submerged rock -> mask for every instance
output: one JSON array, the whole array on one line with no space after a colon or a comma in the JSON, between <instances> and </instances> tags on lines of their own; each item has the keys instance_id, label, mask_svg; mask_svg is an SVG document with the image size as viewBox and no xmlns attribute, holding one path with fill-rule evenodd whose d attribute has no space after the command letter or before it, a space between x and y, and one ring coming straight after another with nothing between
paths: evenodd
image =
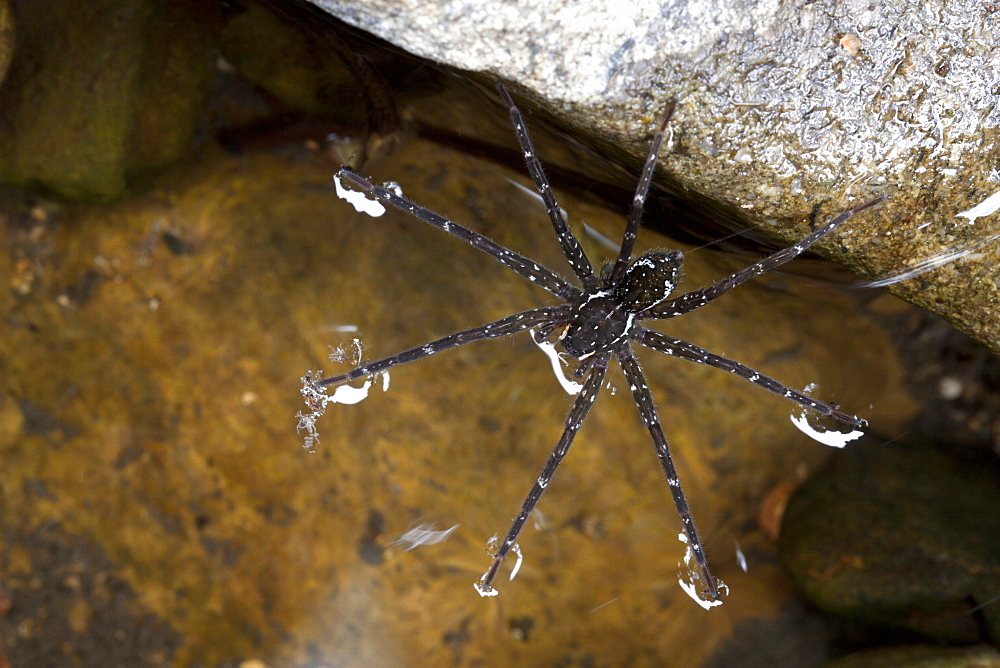
<instances>
[{"instance_id":1,"label":"submerged rock","mask_svg":"<svg viewBox=\"0 0 1000 668\"><path fill-rule=\"evenodd\" d=\"M1000 666L1000 651L989 645L980 645L965 647L947 647L924 645L885 648L859 652L826 664L825 668L993 668Z\"/></svg>"},{"instance_id":2,"label":"submerged rock","mask_svg":"<svg viewBox=\"0 0 1000 668\"><path fill-rule=\"evenodd\" d=\"M952 451L935 444L882 443L866 440L834 457L791 498L783 521L779 546L784 563L807 597L823 610L861 621L901 627L945 641L966 642L1000 637L1000 607L988 604L1000 589L1000 479L995 458L982 451Z\"/></svg>"}]
</instances>

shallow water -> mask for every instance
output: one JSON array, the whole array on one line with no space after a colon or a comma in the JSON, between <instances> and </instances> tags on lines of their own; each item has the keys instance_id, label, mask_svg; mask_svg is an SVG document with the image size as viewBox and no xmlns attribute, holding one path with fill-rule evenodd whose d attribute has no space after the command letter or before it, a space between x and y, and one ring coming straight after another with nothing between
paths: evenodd
<instances>
[{"instance_id":1,"label":"shallow water","mask_svg":"<svg viewBox=\"0 0 1000 668\"><path fill-rule=\"evenodd\" d=\"M515 581L498 580L499 598L481 599L471 586L488 565L487 538L504 531L558 437L571 401L527 334L471 345L393 370L391 387L356 405L331 405L317 424L321 440L310 454L295 430L300 375L311 369L344 370L326 355L358 337L369 360L553 300L551 296L457 241L393 210L378 219L359 214L332 193L333 165L316 154L295 148L233 156L214 151L127 203L81 211L38 210L34 221L12 209L4 223L13 251L3 257L5 275L17 276L16 257L34 257L38 271L28 291L0 296L4 327L2 430L3 583L15 604L5 615L20 647L45 645L52 618L68 619L62 652L87 655L79 639L119 628L127 662L211 664L258 657L276 665L371 665L565 663L698 665L712 656L745 621L778 620L791 588L756 520L769 489L799 480L832 452L791 425L792 405L724 372L639 351L713 568L732 590L724 606L705 612L678 587L679 524L651 444L617 368L519 542L525 559ZM816 382L819 396L867 418L878 433L895 434L914 411L890 337L852 296L822 281L789 274L763 279L661 329L757 368L798 389ZM415 138L366 173L399 183L407 196L567 274L543 209L507 179L531 186L524 174ZM620 233L623 214L560 192L574 227L588 225L612 239ZM699 250L689 258L682 290L721 278L749 261ZM40 569L118 583L129 604L108 615L94 584L73 590L43 577ZM421 523L457 528L442 542L410 548L395 542ZM53 545L76 546L53 566L35 553ZM33 583L53 589L47 603L26 604ZM759 636L762 648L789 631L778 621ZM643 230L637 249L675 244ZM160 636L128 631L157 619ZM734 539L748 559L748 574L738 567ZM584 239L588 252L602 254L598 241Z\"/></svg>"}]
</instances>

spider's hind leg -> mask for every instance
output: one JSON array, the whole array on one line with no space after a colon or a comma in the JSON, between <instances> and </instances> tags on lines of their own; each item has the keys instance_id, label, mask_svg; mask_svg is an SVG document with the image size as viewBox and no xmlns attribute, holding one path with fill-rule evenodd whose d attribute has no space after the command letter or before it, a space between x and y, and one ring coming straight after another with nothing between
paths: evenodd
<instances>
[{"instance_id":1,"label":"spider's hind leg","mask_svg":"<svg viewBox=\"0 0 1000 668\"><path fill-rule=\"evenodd\" d=\"M580 363L574 371L572 376L575 378L583 378L593 365L596 359L595 355L590 355L579 359Z\"/></svg>"},{"instance_id":2,"label":"spider's hind leg","mask_svg":"<svg viewBox=\"0 0 1000 668\"><path fill-rule=\"evenodd\" d=\"M685 541L693 555L697 571L690 574L693 580L697 581L695 594L700 601L717 601L720 597L720 589L727 591L725 584L715 578L711 573L700 536L697 531L671 455L667 440L660 424L651 392L630 345L625 345L616 355L623 370L641 417L650 434L654 444L679 516L681 520Z\"/></svg>"},{"instance_id":3,"label":"spider's hind leg","mask_svg":"<svg viewBox=\"0 0 1000 668\"><path fill-rule=\"evenodd\" d=\"M635 341L654 350L686 360L720 369L742 377L755 385L792 401L819 414L831 417L855 429L863 429L867 427L867 421L839 410L839 405L821 402L803 393L788 387L776 380L740 363L716 354L683 340L671 337L654 330L642 328L632 337Z\"/></svg>"},{"instance_id":4,"label":"spider's hind leg","mask_svg":"<svg viewBox=\"0 0 1000 668\"><path fill-rule=\"evenodd\" d=\"M492 584L504 559L513 548L527 519L550 482L557 468L565 456L576 434L592 407L600 391L607 369L609 354L605 353L594 356L591 368L582 390L576 399L566 421L563 433L522 505L521 509L511 526L494 558L490 568L474 586L481 596L493 596L498 593Z\"/></svg>"}]
</instances>

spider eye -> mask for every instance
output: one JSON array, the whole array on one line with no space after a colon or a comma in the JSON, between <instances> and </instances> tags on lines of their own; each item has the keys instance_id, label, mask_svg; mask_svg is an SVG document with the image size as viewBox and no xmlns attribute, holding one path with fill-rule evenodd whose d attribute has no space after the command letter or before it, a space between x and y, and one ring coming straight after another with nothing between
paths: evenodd
<instances>
[{"instance_id":1,"label":"spider eye","mask_svg":"<svg viewBox=\"0 0 1000 668\"><path fill-rule=\"evenodd\" d=\"M645 253L636 259L627 269L621 283L615 289L616 302L627 312L638 313L654 306L665 300L671 293L677 284L684 254L676 250L659 250Z\"/></svg>"}]
</instances>

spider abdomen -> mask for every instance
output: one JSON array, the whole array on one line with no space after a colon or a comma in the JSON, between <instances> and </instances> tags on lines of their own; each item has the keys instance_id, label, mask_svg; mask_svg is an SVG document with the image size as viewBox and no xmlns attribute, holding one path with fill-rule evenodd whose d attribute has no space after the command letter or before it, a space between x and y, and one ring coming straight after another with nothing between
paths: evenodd
<instances>
[{"instance_id":1,"label":"spider abdomen","mask_svg":"<svg viewBox=\"0 0 1000 668\"><path fill-rule=\"evenodd\" d=\"M634 321L634 314L622 310L613 293L609 289L585 294L583 300L573 308L566 330L560 338L563 348L570 354L577 358L584 358L594 354L614 350L626 339Z\"/></svg>"},{"instance_id":2,"label":"spider abdomen","mask_svg":"<svg viewBox=\"0 0 1000 668\"><path fill-rule=\"evenodd\" d=\"M676 250L653 250L645 253L635 260L627 269L620 284L615 287L615 298L624 310L634 313L638 313L659 304L669 296L677 285L683 260L683 254Z\"/></svg>"}]
</instances>

